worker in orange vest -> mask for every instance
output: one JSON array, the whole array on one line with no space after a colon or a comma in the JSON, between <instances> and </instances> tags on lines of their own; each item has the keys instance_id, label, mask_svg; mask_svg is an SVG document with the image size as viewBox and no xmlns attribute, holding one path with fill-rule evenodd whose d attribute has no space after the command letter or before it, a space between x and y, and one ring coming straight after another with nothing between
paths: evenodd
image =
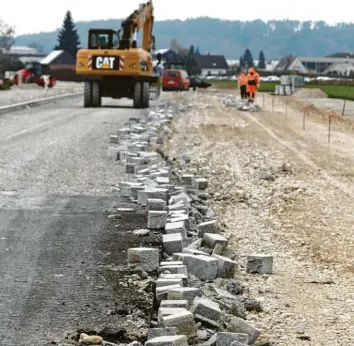
<instances>
[{"instance_id":1,"label":"worker in orange vest","mask_svg":"<svg viewBox=\"0 0 354 346\"><path fill-rule=\"evenodd\" d=\"M247 84L248 102L253 104L257 90L260 84L260 77L259 75L255 70L253 67L249 68L247 78Z\"/></svg>"},{"instance_id":2,"label":"worker in orange vest","mask_svg":"<svg viewBox=\"0 0 354 346\"><path fill-rule=\"evenodd\" d=\"M246 99L247 97L247 75L246 77L245 73L241 72L238 79L238 85L240 89L241 99Z\"/></svg>"}]
</instances>

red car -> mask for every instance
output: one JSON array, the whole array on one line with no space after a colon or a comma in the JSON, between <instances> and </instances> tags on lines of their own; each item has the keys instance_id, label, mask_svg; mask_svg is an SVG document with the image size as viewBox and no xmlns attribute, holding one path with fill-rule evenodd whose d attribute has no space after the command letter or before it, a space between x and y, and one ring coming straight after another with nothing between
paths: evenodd
<instances>
[{"instance_id":1,"label":"red car","mask_svg":"<svg viewBox=\"0 0 354 346\"><path fill-rule=\"evenodd\" d=\"M173 69L165 69L163 74L162 83L163 91L180 91L189 90L190 86L190 80L189 80L187 72L183 70Z\"/></svg>"}]
</instances>

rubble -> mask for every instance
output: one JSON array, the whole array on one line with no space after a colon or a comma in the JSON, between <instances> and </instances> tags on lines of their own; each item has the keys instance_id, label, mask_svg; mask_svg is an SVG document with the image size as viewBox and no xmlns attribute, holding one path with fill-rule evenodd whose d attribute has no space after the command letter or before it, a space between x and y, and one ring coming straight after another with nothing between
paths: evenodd
<instances>
[{"instance_id":1,"label":"rubble","mask_svg":"<svg viewBox=\"0 0 354 346\"><path fill-rule=\"evenodd\" d=\"M119 146L119 163L123 165L130 176L129 181L119 183L120 194L147 211L147 230L135 230L134 234L140 236L153 232L159 234L162 239L162 259L160 263L160 250L153 248L132 248L128 250L128 266L137 267L149 272L154 272L157 321L152 321L145 345L183 345L198 342L198 338L206 345L228 346L235 342L248 344L248 336L251 341L258 337L257 330L251 328L247 322L242 323L233 319L235 315L245 317L246 309L242 301L231 293L243 294L243 290L233 281L226 281L234 278L239 268L228 245L229 239L221 235L223 227L217 218L211 203L211 196L208 192L209 182L205 174L194 174L174 169L175 160L167 157L162 151L150 152L156 144L164 142L160 132L169 133L168 126L173 118L173 111L167 106L167 110L160 107L155 110L147 111L139 123L129 122L124 130L119 131L117 141L115 136L113 142ZM221 279L225 286L223 290L210 283ZM188 107L179 104L179 112L185 111ZM268 262L264 261L263 270ZM222 329L227 325L227 332Z\"/></svg>"}]
</instances>

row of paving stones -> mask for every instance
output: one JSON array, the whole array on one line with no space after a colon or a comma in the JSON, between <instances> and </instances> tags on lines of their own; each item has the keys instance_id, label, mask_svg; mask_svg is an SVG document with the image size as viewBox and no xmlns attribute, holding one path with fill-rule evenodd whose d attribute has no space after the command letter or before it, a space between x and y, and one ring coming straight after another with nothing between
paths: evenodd
<instances>
[{"instance_id":1,"label":"row of paving stones","mask_svg":"<svg viewBox=\"0 0 354 346\"><path fill-rule=\"evenodd\" d=\"M148 112L140 119L132 118L118 134L111 136L109 154L126 167L126 173L131 173L131 180L119 183L120 195L146 208L148 213L147 230L137 230L135 234L143 234L151 230L162 234L162 250L154 248L129 248L128 253L128 266L156 274L155 296L156 300L156 319L150 322L153 327L149 330L146 346L184 346L188 344L203 344L207 346L240 346L254 343L261 333L241 317L233 317L232 322L232 332L225 330L224 315L219 303L211 293L208 298L203 287L217 279L225 280L232 285L238 266L229 245L229 240L222 235L222 229L208 203L208 181L201 177L173 172L161 153L149 150L162 143L165 135L169 133L169 125L176 114L187 110L189 106L166 103ZM248 258L247 271L251 273L268 274L272 273L272 256L253 255ZM215 292L232 301L234 296L214 287Z\"/></svg>"}]
</instances>

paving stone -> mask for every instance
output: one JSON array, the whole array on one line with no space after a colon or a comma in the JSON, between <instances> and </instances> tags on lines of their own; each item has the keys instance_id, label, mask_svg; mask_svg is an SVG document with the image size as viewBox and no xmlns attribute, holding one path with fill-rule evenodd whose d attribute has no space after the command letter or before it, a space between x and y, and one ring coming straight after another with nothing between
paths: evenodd
<instances>
[{"instance_id":1,"label":"paving stone","mask_svg":"<svg viewBox=\"0 0 354 346\"><path fill-rule=\"evenodd\" d=\"M206 232L203 236L203 244L205 244L212 249L214 248L216 244L223 244L225 247L228 243L228 239L219 234L207 233Z\"/></svg>"},{"instance_id":2,"label":"paving stone","mask_svg":"<svg viewBox=\"0 0 354 346\"><path fill-rule=\"evenodd\" d=\"M132 159L131 163L133 163L137 165L137 167L139 166L143 166L147 164L146 159L142 157L138 157L138 156L136 157L132 157Z\"/></svg>"},{"instance_id":3,"label":"paving stone","mask_svg":"<svg viewBox=\"0 0 354 346\"><path fill-rule=\"evenodd\" d=\"M168 216L167 221L172 223L175 222L184 222L184 227L188 230L190 230L190 226L189 215L185 214L180 214L173 217L169 217Z\"/></svg>"},{"instance_id":4,"label":"paving stone","mask_svg":"<svg viewBox=\"0 0 354 346\"><path fill-rule=\"evenodd\" d=\"M219 328L222 314L219 305L209 299L205 298L196 297L190 309L190 310L194 315L196 320L201 322L208 327L215 328Z\"/></svg>"},{"instance_id":5,"label":"paving stone","mask_svg":"<svg viewBox=\"0 0 354 346\"><path fill-rule=\"evenodd\" d=\"M163 317L168 316L174 315L182 312L186 312L188 310L185 308L180 308L172 307L174 308L168 307L163 307L160 306L159 310L158 308L158 321L159 325L164 325L161 323Z\"/></svg>"},{"instance_id":6,"label":"paving stone","mask_svg":"<svg viewBox=\"0 0 354 346\"><path fill-rule=\"evenodd\" d=\"M162 236L163 246L163 251L169 255L172 255L173 253L177 253L182 251L183 245L183 239L181 234L167 234Z\"/></svg>"},{"instance_id":7,"label":"paving stone","mask_svg":"<svg viewBox=\"0 0 354 346\"><path fill-rule=\"evenodd\" d=\"M253 255L251 255L247 257L247 272L249 273L268 274L272 274L273 270L273 256L257 254Z\"/></svg>"},{"instance_id":8,"label":"paving stone","mask_svg":"<svg viewBox=\"0 0 354 346\"><path fill-rule=\"evenodd\" d=\"M135 164L134 173L134 174L138 174L144 171L150 171L151 167L151 166L147 164L139 165Z\"/></svg>"},{"instance_id":9,"label":"paving stone","mask_svg":"<svg viewBox=\"0 0 354 346\"><path fill-rule=\"evenodd\" d=\"M150 211L166 211L166 201L162 199L156 199L148 198L147 203L147 209Z\"/></svg>"},{"instance_id":10,"label":"paving stone","mask_svg":"<svg viewBox=\"0 0 354 346\"><path fill-rule=\"evenodd\" d=\"M149 340L145 343L145 346L188 346L188 338L184 335L171 335L169 336L164 336L153 338Z\"/></svg>"},{"instance_id":11,"label":"paving stone","mask_svg":"<svg viewBox=\"0 0 354 346\"><path fill-rule=\"evenodd\" d=\"M177 287L169 290L167 296L168 300L187 300L190 307L196 297L202 295L202 293L201 289L192 287L185 287L179 288L181 287Z\"/></svg>"},{"instance_id":12,"label":"paving stone","mask_svg":"<svg viewBox=\"0 0 354 346\"><path fill-rule=\"evenodd\" d=\"M233 341L231 344L231 346L247 346L248 344L237 342L239 341Z\"/></svg>"},{"instance_id":13,"label":"paving stone","mask_svg":"<svg viewBox=\"0 0 354 346\"><path fill-rule=\"evenodd\" d=\"M150 328L148 332L148 340L150 340L154 338L165 336L173 336L177 335L178 331L177 328L173 327L168 327L170 328Z\"/></svg>"},{"instance_id":14,"label":"paving stone","mask_svg":"<svg viewBox=\"0 0 354 346\"><path fill-rule=\"evenodd\" d=\"M185 264L187 265L188 272L194 275L201 280L213 280L217 278L218 270L218 259L211 257L200 255L191 255L191 257L187 259Z\"/></svg>"},{"instance_id":15,"label":"paving stone","mask_svg":"<svg viewBox=\"0 0 354 346\"><path fill-rule=\"evenodd\" d=\"M151 229L161 229L165 228L167 216L167 212L165 211L149 211L148 214L148 228Z\"/></svg>"},{"instance_id":16,"label":"paving stone","mask_svg":"<svg viewBox=\"0 0 354 346\"><path fill-rule=\"evenodd\" d=\"M182 180L184 185L192 187L193 185L194 175L190 174L186 174L182 175Z\"/></svg>"},{"instance_id":17,"label":"paving stone","mask_svg":"<svg viewBox=\"0 0 354 346\"><path fill-rule=\"evenodd\" d=\"M162 317L162 321L161 321L164 327L176 327L181 335L186 335L188 342L198 341L197 340L197 327L195 323L193 314L189 311L185 311L180 313L164 317Z\"/></svg>"},{"instance_id":18,"label":"paving stone","mask_svg":"<svg viewBox=\"0 0 354 346\"><path fill-rule=\"evenodd\" d=\"M143 206L147 206L148 197L147 193L148 189L149 188L145 186L144 190L139 190L138 193L138 204L139 204Z\"/></svg>"},{"instance_id":19,"label":"paving stone","mask_svg":"<svg viewBox=\"0 0 354 346\"><path fill-rule=\"evenodd\" d=\"M130 198L134 201L136 201L138 198L138 191L142 191L144 190L144 186L132 186L130 189Z\"/></svg>"},{"instance_id":20,"label":"paving stone","mask_svg":"<svg viewBox=\"0 0 354 346\"><path fill-rule=\"evenodd\" d=\"M171 205L182 202L184 204L189 206L191 201L192 201L188 194L183 191L178 191L177 189L177 193L170 198L169 203Z\"/></svg>"},{"instance_id":21,"label":"paving stone","mask_svg":"<svg viewBox=\"0 0 354 346\"><path fill-rule=\"evenodd\" d=\"M171 265L161 266L161 262L160 265L159 269L158 267L158 272L164 273L162 272L168 271L172 274L183 274L187 276L188 274L187 266L185 265Z\"/></svg>"},{"instance_id":22,"label":"paving stone","mask_svg":"<svg viewBox=\"0 0 354 346\"><path fill-rule=\"evenodd\" d=\"M217 333L217 337L216 346L230 346L232 343L236 341L242 344L242 343L247 345L249 343L249 339L247 334L240 333L220 332L221 333Z\"/></svg>"},{"instance_id":23,"label":"paving stone","mask_svg":"<svg viewBox=\"0 0 354 346\"><path fill-rule=\"evenodd\" d=\"M184 253L194 255L200 255L209 256L209 254L205 252L199 250L187 248L183 248L182 253Z\"/></svg>"},{"instance_id":24,"label":"paving stone","mask_svg":"<svg viewBox=\"0 0 354 346\"><path fill-rule=\"evenodd\" d=\"M159 278L164 279L181 279L182 281L182 285L180 286L187 286L188 282L188 275L182 274L167 274L161 273L159 276Z\"/></svg>"},{"instance_id":25,"label":"paving stone","mask_svg":"<svg viewBox=\"0 0 354 346\"><path fill-rule=\"evenodd\" d=\"M148 191L147 192L147 198L150 199L161 199L167 202L167 197L168 189L162 188L154 188L156 189L152 189Z\"/></svg>"},{"instance_id":26,"label":"paving stone","mask_svg":"<svg viewBox=\"0 0 354 346\"><path fill-rule=\"evenodd\" d=\"M197 189L202 191L207 189L208 187L208 180L204 178L195 178L193 181L193 188Z\"/></svg>"},{"instance_id":27,"label":"paving stone","mask_svg":"<svg viewBox=\"0 0 354 346\"><path fill-rule=\"evenodd\" d=\"M238 268L238 264L234 261L226 257L225 257L218 255L213 254L212 257L218 259L218 275L216 275L220 278L234 278L236 272Z\"/></svg>"},{"instance_id":28,"label":"paving stone","mask_svg":"<svg viewBox=\"0 0 354 346\"><path fill-rule=\"evenodd\" d=\"M159 249L150 248L146 248L142 247L143 248L132 248L128 249L128 265L131 266L137 266L137 265L145 270L150 271L156 270L159 266L159 258L160 256Z\"/></svg>"},{"instance_id":29,"label":"paving stone","mask_svg":"<svg viewBox=\"0 0 354 346\"><path fill-rule=\"evenodd\" d=\"M170 182L168 177L158 177L157 176L156 181L159 185L164 184L169 184L169 182Z\"/></svg>"},{"instance_id":30,"label":"paving stone","mask_svg":"<svg viewBox=\"0 0 354 346\"><path fill-rule=\"evenodd\" d=\"M169 285L171 286L167 286L157 287L156 290L156 300L159 302L163 300L168 300L168 292L172 291L172 290L181 288L180 285Z\"/></svg>"},{"instance_id":31,"label":"paving stone","mask_svg":"<svg viewBox=\"0 0 354 346\"><path fill-rule=\"evenodd\" d=\"M119 160L119 153L120 149L118 147L110 145L108 149L108 153L107 156L112 159L116 161Z\"/></svg>"},{"instance_id":32,"label":"paving stone","mask_svg":"<svg viewBox=\"0 0 354 346\"><path fill-rule=\"evenodd\" d=\"M213 221L208 221L201 223L197 226L198 233L200 237L203 237L205 233L212 233L216 234L220 233L218 222L215 220L211 220Z\"/></svg>"},{"instance_id":33,"label":"paving stone","mask_svg":"<svg viewBox=\"0 0 354 346\"><path fill-rule=\"evenodd\" d=\"M136 164L130 163L126 163L126 173L129 174L134 174L135 172L135 170Z\"/></svg>"},{"instance_id":34,"label":"paving stone","mask_svg":"<svg viewBox=\"0 0 354 346\"><path fill-rule=\"evenodd\" d=\"M165 233L168 234L181 234L182 238L185 239L187 238L187 231L185 227L185 223L182 221L178 221L180 222L167 222L165 228Z\"/></svg>"},{"instance_id":35,"label":"paving stone","mask_svg":"<svg viewBox=\"0 0 354 346\"><path fill-rule=\"evenodd\" d=\"M227 330L233 333L237 333L246 334L248 335L248 344L252 345L262 333L259 330L255 328L246 321L241 318L237 317L232 317L230 321L227 325Z\"/></svg>"},{"instance_id":36,"label":"paving stone","mask_svg":"<svg viewBox=\"0 0 354 346\"><path fill-rule=\"evenodd\" d=\"M126 151L124 150L119 150L118 159L121 163L126 160Z\"/></svg>"},{"instance_id":37,"label":"paving stone","mask_svg":"<svg viewBox=\"0 0 354 346\"><path fill-rule=\"evenodd\" d=\"M180 265L183 265L183 261L163 261L160 263L160 267L165 266L178 265L176 266Z\"/></svg>"},{"instance_id":38,"label":"paving stone","mask_svg":"<svg viewBox=\"0 0 354 346\"><path fill-rule=\"evenodd\" d=\"M173 253L172 257L174 261L182 261L184 265L186 265L188 269L188 265L189 261L193 256L193 255L187 253L177 252L178 253Z\"/></svg>"},{"instance_id":39,"label":"paving stone","mask_svg":"<svg viewBox=\"0 0 354 346\"><path fill-rule=\"evenodd\" d=\"M118 135L110 135L110 140L109 142L111 143L118 144L119 140L119 139Z\"/></svg>"},{"instance_id":40,"label":"paving stone","mask_svg":"<svg viewBox=\"0 0 354 346\"><path fill-rule=\"evenodd\" d=\"M160 307L180 308L183 308L188 309L188 301L186 300L163 300L162 302L161 300Z\"/></svg>"},{"instance_id":41,"label":"paving stone","mask_svg":"<svg viewBox=\"0 0 354 346\"><path fill-rule=\"evenodd\" d=\"M184 279L176 277L178 278L158 278L156 281L156 287L161 287L174 285L178 285L181 287L183 287L183 280Z\"/></svg>"}]
</instances>

